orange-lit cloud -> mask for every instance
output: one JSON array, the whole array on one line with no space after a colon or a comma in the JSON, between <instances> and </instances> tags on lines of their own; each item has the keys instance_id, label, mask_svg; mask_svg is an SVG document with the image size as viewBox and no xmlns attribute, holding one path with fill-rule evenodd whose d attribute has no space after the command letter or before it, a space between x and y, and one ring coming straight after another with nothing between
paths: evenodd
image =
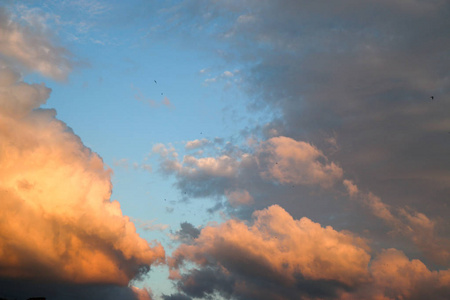
<instances>
[{"instance_id":1,"label":"orange-lit cloud","mask_svg":"<svg viewBox=\"0 0 450 300\"><path fill-rule=\"evenodd\" d=\"M283 184L318 185L325 187L330 187L337 180L341 178L343 174L343 170L333 162L327 163L327 158L323 153L311 144L301 141L297 141L288 137L280 136L269 139L262 144L258 160L263 161L267 170L262 170L262 176L269 179L274 179Z\"/></svg>"},{"instance_id":2,"label":"orange-lit cloud","mask_svg":"<svg viewBox=\"0 0 450 300\"><path fill-rule=\"evenodd\" d=\"M386 204L378 197L370 193L362 193L352 181L344 179L343 183L347 190L351 198L359 201L364 205L377 217L384 221L392 229L391 234L407 237L429 258L440 265L446 266L450 266L450 239L440 236L436 229L437 225L437 221L429 218L424 214L416 211L408 207L404 207L396 208Z\"/></svg>"},{"instance_id":3,"label":"orange-lit cloud","mask_svg":"<svg viewBox=\"0 0 450 300\"><path fill-rule=\"evenodd\" d=\"M50 89L42 85L30 85L20 81L18 74L4 67L0 72L0 196L2 200L0 204L0 277L7 277L64 281L76 283L111 283L125 285L133 278L148 270L149 266L164 259L164 249L158 243L152 248L145 239L140 238L133 223L122 213L118 201L110 201L111 191L110 170L106 169L100 157L84 146L79 138L62 122L56 119L54 109L38 109L49 97Z\"/></svg>"},{"instance_id":4,"label":"orange-lit cloud","mask_svg":"<svg viewBox=\"0 0 450 300\"><path fill-rule=\"evenodd\" d=\"M131 288L132 290L135 294L137 299L135 300L152 300L152 293L150 289L144 288L140 288L133 286Z\"/></svg>"},{"instance_id":5,"label":"orange-lit cloud","mask_svg":"<svg viewBox=\"0 0 450 300\"><path fill-rule=\"evenodd\" d=\"M184 155L181 160L175 148L161 144L155 145L152 151L160 156L160 169L163 173L177 175L177 186L184 192L193 197L218 196L225 196L234 207L238 204L252 204L254 199L248 187L249 184L270 186L274 183L278 185L291 185L311 187L317 186L325 188L330 188L337 182L342 179L343 171L337 164L328 161L327 157L316 147L308 143L283 136L278 136L262 142L256 141L246 148L242 149L229 143L211 151L203 151L204 147L211 149L214 142L205 139L186 142L185 148L189 150L200 149L194 154ZM212 151L215 155L208 156Z\"/></svg>"},{"instance_id":6,"label":"orange-lit cloud","mask_svg":"<svg viewBox=\"0 0 450 300\"><path fill-rule=\"evenodd\" d=\"M254 219L251 226L240 220L230 220L218 226L210 226L203 228L193 244L183 244L175 250L169 263L172 269L172 278L182 280L185 287L194 289L199 288L198 278L178 273L184 261L194 262L206 271L214 269L214 273L218 272L223 276L233 276L233 290L246 289L253 285L257 285L262 295L268 286L264 286L264 282L279 285L295 295L298 285L309 282L320 282L324 284L328 282L337 289L345 289L354 287L370 280L368 269L370 257L367 246L364 241L346 232L339 232L330 227L323 227L307 218L296 220L280 206L274 205L265 210L257 211L253 214Z\"/></svg>"},{"instance_id":7,"label":"orange-lit cloud","mask_svg":"<svg viewBox=\"0 0 450 300\"><path fill-rule=\"evenodd\" d=\"M229 220L222 224L208 226L176 249L168 262L171 269L170 278L178 282L179 293L164 299L188 299L192 297L207 298L218 293L226 298L241 299L326 299L332 298L349 300L362 299L446 299L450 293L450 270L432 271L419 259L409 259L402 251L395 249L386 249L371 257L371 251L365 241L346 231L336 231L331 226L323 227L307 218L296 220L280 206L274 205L266 209L254 212L252 222Z\"/></svg>"},{"instance_id":8,"label":"orange-lit cloud","mask_svg":"<svg viewBox=\"0 0 450 300\"><path fill-rule=\"evenodd\" d=\"M429 270L420 260L416 259L411 260L401 251L392 248L384 250L371 262L370 269L372 279L369 285L363 286L352 295L343 295L342 299L381 299L385 300L404 299L447 299L450 294L450 270L434 271Z\"/></svg>"}]
</instances>

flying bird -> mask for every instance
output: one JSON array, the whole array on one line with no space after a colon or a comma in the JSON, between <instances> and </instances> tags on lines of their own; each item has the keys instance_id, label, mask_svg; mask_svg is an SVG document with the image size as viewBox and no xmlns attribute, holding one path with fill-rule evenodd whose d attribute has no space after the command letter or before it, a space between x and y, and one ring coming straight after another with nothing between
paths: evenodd
<instances>
[{"instance_id":1,"label":"flying bird","mask_svg":"<svg viewBox=\"0 0 450 300\"><path fill-rule=\"evenodd\" d=\"M434 100L434 96L430 96L431 100Z\"/></svg>"},{"instance_id":2,"label":"flying bird","mask_svg":"<svg viewBox=\"0 0 450 300\"><path fill-rule=\"evenodd\" d=\"M157 84L157 82L158 81L154 80L154 83Z\"/></svg>"}]
</instances>

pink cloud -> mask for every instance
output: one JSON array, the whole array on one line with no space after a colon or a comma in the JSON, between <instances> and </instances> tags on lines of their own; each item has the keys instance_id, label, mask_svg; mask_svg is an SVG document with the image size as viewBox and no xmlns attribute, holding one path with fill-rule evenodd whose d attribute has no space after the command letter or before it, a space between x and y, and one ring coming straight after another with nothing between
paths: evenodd
<instances>
[{"instance_id":1,"label":"pink cloud","mask_svg":"<svg viewBox=\"0 0 450 300\"><path fill-rule=\"evenodd\" d=\"M274 179L283 184L291 184L310 185L317 184L323 187L331 187L337 180L341 178L343 174L343 170L333 162L328 163L327 159L323 153L311 144L286 137L281 136L272 138L262 143L261 149L259 151L259 161L268 169L261 172L262 176L268 179Z\"/></svg>"},{"instance_id":2,"label":"pink cloud","mask_svg":"<svg viewBox=\"0 0 450 300\"><path fill-rule=\"evenodd\" d=\"M330 227L324 227L306 218L295 220L281 206L273 205L267 209L254 212L252 225L247 225L244 221L230 220L218 226L204 227L193 245L184 244L175 250L169 264L174 269L180 268L183 261L191 261L201 266L218 264L225 269L225 273L239 273L245 276L253 276L257 275L278 280L282 285L291 286L295 285L296 279L299 274L309 280L332 280L337 281L345 285L352 286L368 280L369 276L367 268L370 258L367 247L364 241L348 233L339 232Z\"/></svg>"}]
</instances>

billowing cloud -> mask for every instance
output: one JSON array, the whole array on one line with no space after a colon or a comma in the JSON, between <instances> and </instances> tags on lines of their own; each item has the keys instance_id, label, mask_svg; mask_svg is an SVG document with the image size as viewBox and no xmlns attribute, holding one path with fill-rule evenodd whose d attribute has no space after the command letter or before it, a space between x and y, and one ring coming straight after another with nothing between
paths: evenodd
<instances>
[{"instance_id":1,"label":"billowing cloud","mask_svg":"<svg viewBox=\"0 0 450 300\"><path fill-rule=\"evenodd\" d=\"M72 65L70 52L64 48L54 45L48 37L49 35L44 24L40 18L28 18L24 20L31 24L24 25L12 19L7 11L2 7L0 10L0 52L2 55L0 58L0 64L17 67L18 66L27 70L36 71L44 75L55 79L62 80L66 78L72 69Z\"/></svg>"},{"instance_id":2,"label":"billowing cloud","mask_svg":"<svg viewBox=\"0 0 450 300\"><path fill-rule=\"evenodd\" d=\"M255 212L251 226L240 220L230 220L218 226L210 226L203 228L193 244L183 244L173 252L169 265L175 270L182 268L184 262L195 262L201 269L185 274L181 273L176 277L173 272L171 277L180 279L180 289L192 297L203 297L215 291L229 295L236 293L238 299L256 298L263 299L274 299L263 294L273 292L272 288L277 285L279 290L285 290L280 294L292 299L301 295L318 296L328 296L354 287L369 280L368 265L370 258L365 242L347 232L339 232L330 227L323 227L307 218L296 220L280 206L274 205L267 209Z\"/></svg>"},{"instance_id":3,"label":"billowing cloud","mask_svg":"<svg viewBox=\"0 0 450 300\"><path fill-rule=\"evenodd\" d=\"M229 220L222 224L204 227L195 239L178 247L169 260L169 264L172 269L171 278L176 281L180 293L164 297L168 299L210 298L219 295L229 299L332 299L422 299L426 298L445 299L450 296L450 270L431 271L423 262L417 259L410 260L402 251L393 248L384 250L372 257L365 241L347 231L337 231L328 226L324 227L306 218L295 220L281 207L275 205L263 210L254 212L252 223L236 220Z\"/></svg>"},{"instance_id":4,"label":"billowing cloud","mask_svg":"<svg viewBox=\"0 0 450 300\"><path fill-rule=\"evenodd\" d=\"M291 138L281 136L272 138L263 143L258 156L260 164L264 164L265 169L261 172L263 177L275 180L283 184L318 185L325 187L330 187L336 180L341 178L343 174L342 169L333 162L329 163L326 162L326 157L320 150L308 143L300 141L296 141Z\"/></svg>"},{"instance_id":5,"label":"billowing cloud","mask_svg":"<svg viewBox=\"0 0 450 300\"><path fill-rule=\"evenodd\" d=\"M319 150L311 144L281 136L254 144L251 148L230 150L225 147L222 153L218 152L217 156L204 156L203 151L199 151L195 154L183 156L182 160L179 160L179 156L174 147L167 147L161 144L154 146L153 152L159 154L161 160L160 169L166 174L175 174L177 178L177 184L180 189L192 196L199 197L214 195L225 195L232 205L240 204L251 204L254 200L249 192L239 185L246 181L250 180L254 181L254 177L258 177L261 184L266 184L274 183L284 185L321 186L328 189L343 176L343 170L333 162L328 162L327 157ZM186 149L192 149L208 145L212 142L205 140L196 140L186 143Z\"/></svg>"},{"instance_id":6,"label":"billowing cloud","mask_svg":"<svg viewBox=\"0 0 450 300\"><path fill-rule=\"evenodd\" d=\"M411 260L401 251L394 249L386 249L371 262L370 270L373 278L370 295L371 299L445 299L449 297L450 293L450 270L435 271L431 271L419 260L415 259Z\"/></svg>"},{"instance_id":7,"label":"billowing cloud","mask_svg":"<svg viewBox=\"0 0 450 300\"><path fill-rule=\"evenodd\" d=\"M7 68L0 70L0 189L1 200L0 219L0 230L2 234L0 240L0 277L27 279L53 280L74 283L94 283L127 285L130 280L146 272L153 263L162 262L164 258L164 250L161 245L155 244L153 248L137 234L135 226L121 211L119 202L110 200L111 192L110 170L106 168L99 156L83 145L81 141L66 124L56 119L54 110L38 108L49 98L50 89L42 85L30 85L20 81L18 74Z\"/></svg>"}]
</instances>

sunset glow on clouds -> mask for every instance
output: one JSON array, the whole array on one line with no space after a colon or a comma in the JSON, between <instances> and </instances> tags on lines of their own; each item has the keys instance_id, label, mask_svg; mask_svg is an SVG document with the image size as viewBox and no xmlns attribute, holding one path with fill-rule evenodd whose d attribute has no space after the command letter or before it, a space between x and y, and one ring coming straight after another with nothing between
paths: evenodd
<instances>
[{"instance_id":1,"label":"sunset glow on clouds","mask_svg":"<svg viewBox=\"0 0 450 300\"><path fill-rule=\"evenodd\" d=\"M373 300L450 299L450 183L449 94L450 4L445 1L340 1L327 3L306 1L129 1L5 1L0 9L0 299L18 299L44 296L48 299L177 300L206 299L266 300L311 299Z\"/></svg>"},{"instance_id":2,"label":"sunset glow on clouds","mask_svg":"<svg viewBox=\"0 0 450 300\"><path fill-rule=\"evenodd\" d=\"M66 124L56 119L54 110L38 108L49 98L51 90L42 84L28 84L21 81L20 75L4 63L0 71L0 191L2 203L0 229L1 233L0 246L0 277L23 279L77 283L114 284L127 286L130 280L145 273L153 263L163 263L165 254L163 248L158 242L152 246L138 235L134 224L123 214L117 201L111 201L111 170L106 167L100 157L85 146ZM28 44L22 30L15 24L8 23L3 12L3 33L11 39L21 41L20 51L14 58L47 75L58 77L64 72L58 67L65 62L55 53L49 53L58 57L41 57L42 64L27 51L46 46ZM2 49L5 56L15 50ZM7 41L1 44L13 46ZM36 64L27 62L32 59Z\"/></svg>"},{"instance_id":3,"label":"sunset glow on clouds","mask_svg":"<svg viewBox=\"0 0 450 300\"><path fill-rule=\"evenodd\" d=\"M181 245L169 260L169 265L173 268L171 278L181 280L180 290L192 297L203 297L216 291L227 299L232 295L238 299L243 298L273 299L281 296L288 299L313 298L326 298L359 299L363 298L380 299L422 298L432 295L437 298L449 292L450 270L430 271L419 259L409 260L404 253L396 249L386 249L371 259L371 250L365 241L347 232L338 232L330 227L324 228L308 219L295 220L281 207L274 205L265 210L255 212L253 224L249 226L240 221L232 220L218 226L205 227L192 244ZM185 261L193 262L201 269L193 268L185 272L180 272Z\"/></svg>"},{"instance_id":4,"label":"sunset glow on clouds","mask_svg":"<svg viewBox=\"0 0 450 300\"><path fill-rule=\"evenodd\" d=\"M100 157L84 146L65 124L57 120L53 110L32 110L48 99L51 90L42 85L29 85L18 80L10 69L3 69L1 76L1 155L0 188L2 196L1 227L2 235L1 247L3 256L1 274L22 278L33 278L47 276L52 279L64 280L83 283L115 283L124 285L151 264L164 259L164 250L159 244L152 248L136 234L135 226L121 213L120 204L116 201L110 202L111 191L110 170L106 169Z\"/></svg>"}]
</instances>

